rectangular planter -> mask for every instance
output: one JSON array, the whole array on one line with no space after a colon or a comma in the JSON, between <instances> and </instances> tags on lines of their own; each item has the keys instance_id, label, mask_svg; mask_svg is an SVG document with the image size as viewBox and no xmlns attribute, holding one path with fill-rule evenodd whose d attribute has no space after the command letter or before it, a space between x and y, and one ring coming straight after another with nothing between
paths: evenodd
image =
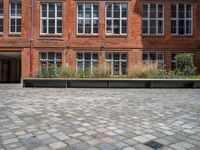
<instances>
[{"instance_id":1,"label":"rectangular planter","mask_svg":"<svg viewBox=\"0 0 200 150\"><path fill-rule=\"evenodd\" d=\"M115 79L67 79L27 79L23 80L23 87L28 87L47 88L200 88L200 80L172 80L168 79L164 80L148 79L141 80L121 79L123 80Z\"/></svg>"}]
</instances>

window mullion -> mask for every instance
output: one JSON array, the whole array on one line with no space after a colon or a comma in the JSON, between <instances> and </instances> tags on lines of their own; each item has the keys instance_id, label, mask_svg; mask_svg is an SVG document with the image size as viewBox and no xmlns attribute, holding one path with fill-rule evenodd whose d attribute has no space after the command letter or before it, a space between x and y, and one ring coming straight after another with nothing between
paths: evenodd
<instances>
[{"instance_id":1,"label":"window mullion","mask_svg":"<svg viewBox=\"0 0 200 150\"><path fill-rule=\"evenodd\" d=\"M112 11L111 15L112 13L111 20L112 18L111 26L112 30L112 34L114 34L114 4L111 4L112 8L111 6Z\"/></svg>"},{"instance_id":2,"label":"window mullion","mask_svg":"<svg viewBox=\"0 0 200 150\"><path fill-rule=\"evenodd\" d=\"M57 34L57 20L58 22L57 13L57 3L53 4L55 5L54 9L55 7L55 15L54 13L55 17L54 19L55 21L54 22L55 26L54 33Z\"/></svg>"},{"instance_id":3,"label":"window mullion","mask_svg":"<svg viewBox=\"0 0 200 150\"><path fill-rule=\"evenodd\" d=\"M148 4L148 36L150 33L150 4Z\"/></svg>"},{"instance_id":4,"label":"window mullion","mask_svg":"<svg viewBox=\"0 0 200 150\"><path fill-rule=\"evenodd\" d=\"M119 17L120 21L120 25L119 26L120 30L120 34L122 34L122 4L120 2L120 11L119 9L120 13L120 19Z\"/></svg>"},{"instance_id":5,"label":"window mullion","mask_svg":"<svg viewBox=\"0 0 200 150\"><path fill-rule=\"evenodd\" d=\"M176 30L176 34L179 34L179 6L180 5L176 4L176 12L177 10L176 15L176 26L177 26Z\"/></svg>"},{"instance_id":6,"label":"window mullion","mask_svg":"<svg viewBox=\"0 0 200 150\"><path fill-rule=\"evenodd\" d=\"M158 4L156 4L156 33L158 36Z\"/></svg>"},{"instance_id":7,"label":"window mullion","mask_svg":"<svg viewBox=\"0 0 200 150\"><path fill-rule=\"evenodd\" d=\"M14 17L15 23L15 32L13 33L17 33L17 18L16 20L17 16L17 3L15 3L15 19Z\"/></svg>"},{"instance_id":8,"label":"window mullion","mask_svg":"<svg viewBox=\"0 0 200 150\"><path fill-rule=\"evenodd\" d=\"M85 34L85 18L86 20L85 15L85 2L83 5L83 34Z\"/></svg>"},{"instance_id":9,"label":"window mullion","mask_svg":"<svg viewBox=\"0 0 200 150\"><path fill-rule=\"evenodd\" d=\"M47 26L47 34L49 34L49 3L47 3L47 8L46 6L47 14L47 19L46 17L47 24L46 22Z\"/></svg>"},{"instance_id":10,"label":"window mullion","mask_svg":"<svg viewBox=\"0 0 200 150\"><path fill-rule=\"evenodd\" d=\"M186 12L187 14L186 4L184 4L184 34L187 34L186 30L187 26L186 24L187 20L186 18L187 18Z\"/></svg>"},{"instance_id":11,"label":"window mullion","mask_svg":"<svg viewBox=\"0 0 200 150\"><path fill-rule=\"evenodd\" d=\"M91 34L93 34L93 13L94 9L93 6L95 5L91 4Z\"/></svg>"}]
</instances>

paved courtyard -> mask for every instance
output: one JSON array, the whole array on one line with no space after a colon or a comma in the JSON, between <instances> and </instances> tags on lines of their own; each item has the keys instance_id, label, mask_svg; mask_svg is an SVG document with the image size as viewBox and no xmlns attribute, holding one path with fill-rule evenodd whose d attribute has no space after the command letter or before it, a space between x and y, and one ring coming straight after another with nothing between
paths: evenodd
<instances>
[{"instance_id":1,"label":"paved courtyard","mask_svg":"<svg viewBox=\"0 0 200 150\"><path fill-rule=\"evenodd\" d=\"M152 150L154 150L145 144L150 141L154 141L162 144L161 150L200 150L200 89L34 89L23 89L18 86L4 85L0 85L0 150L8 149L9 150L49 150L53 149L72 150Z\"/></svg>"}]
</instances>

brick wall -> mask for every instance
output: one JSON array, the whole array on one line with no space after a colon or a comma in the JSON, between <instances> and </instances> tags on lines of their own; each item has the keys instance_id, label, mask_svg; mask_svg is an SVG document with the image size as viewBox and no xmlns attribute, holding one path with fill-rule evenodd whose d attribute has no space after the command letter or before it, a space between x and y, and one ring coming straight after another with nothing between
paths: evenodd
<instances>
[{"instance_id":1,"label":"brick wall","mask_svg":"<svg viewBox=\"0 0 200 150\"><path fill-rule=\"evenodd\" d=\"M106 1L98 1L99 5L99 36L77 36L76 31L76 5L77 1L71 0L62 0L63 4L63 34L60 36L40 36L40 0L34 0L34 37L32 46L30 41L31 21L31 0L22 0L22 34L19 36L14 36L9 34L9 9L8 11L9 5L8 1L4 1L4 33L0 38L0 51L13 50L18 50L22 51L22 74L23 78L33 75L38 70L39 62L39 51L61 51L65 57L62 62L75 67L76 53L78 51L96 51L101 54L99 59L100 63L104 63L105 57L105 52L112 51L125 51L129 53L128 60L129 71L134 64L142 61L142 51L160 51L164 52L165 60L165 68L169 70L171 67L171 53L181 51L191 51L195 53L195 61L199 69L200 67L200 26L200 1L192 0L184 1L186 0L177 0L176 2L188 2L193 4L194 11L193 34L192 36L171 36L171 3L175 2L171 0L164 0L160 2L160 0L151 0L154 2L164 3L165 15L165 28L163 36L141 36L141 18L142 2L149 2L149 0L136 0L126 1L128 4L128 32L127 36L105 36L105 5Z\"/></svg>"}]
</instances>

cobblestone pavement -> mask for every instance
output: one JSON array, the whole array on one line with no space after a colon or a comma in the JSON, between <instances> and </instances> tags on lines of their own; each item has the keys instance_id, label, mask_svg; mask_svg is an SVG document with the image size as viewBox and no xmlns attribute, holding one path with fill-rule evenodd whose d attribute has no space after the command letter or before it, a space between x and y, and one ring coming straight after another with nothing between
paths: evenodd
<instances>
[{"instance_id":1,"label":"cobblestone pavement","mask_svg":"<svg viewBox=\"0 0 200 150\"><path fill-rule=\"evenodd\" d=\"M81 150L154 150L144 144L152 140L164 145L160 150L200 150L200 89L33 89L22 89L17 86L13 86L0 85L0 150L8 149L21 150L49 150L53 149L68 150L76 149Z\"/></svg>"}]
</instances>

